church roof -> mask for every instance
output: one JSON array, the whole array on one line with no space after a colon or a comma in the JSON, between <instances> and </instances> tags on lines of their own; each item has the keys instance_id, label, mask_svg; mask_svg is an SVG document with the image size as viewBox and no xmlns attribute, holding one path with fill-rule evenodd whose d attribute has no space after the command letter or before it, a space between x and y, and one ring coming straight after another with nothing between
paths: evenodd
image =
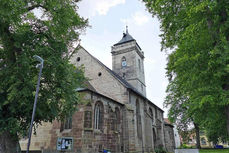
<instances>
[{"instance_id":1,"label":"church roof","mask_svg":"<svg viewBox=\"0 0 229 153\"><path fill-rule=\"evenodd\" d=\"M114 44L114 46L118 45L132 41L136 41L135 40L128 32L128 28L126 28L126 33L123 33L123 37L122 38L118 43Z\"/></svg>"},{"instance_id":2,"label":"church roof","mask_svg":"<svg viewBox=\"0 0 229 153\"><path fill-rule=\"evenodd\" d=\"M96 90L90 89L86 87L87 88L77 88L76 90L77 92L90 91L96 94L111 100L121 105L125 105L113 99L111 99L111 98L106 96L102 94L97 92Z\"/></svg>"}]
</instances>

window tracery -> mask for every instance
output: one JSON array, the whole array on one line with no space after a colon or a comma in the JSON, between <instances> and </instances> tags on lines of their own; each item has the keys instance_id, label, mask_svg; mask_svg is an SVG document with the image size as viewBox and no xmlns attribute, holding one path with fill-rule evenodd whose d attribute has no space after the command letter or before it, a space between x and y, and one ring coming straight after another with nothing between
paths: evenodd
<instances>
[{"instance_id":1,"label":"window tracery","mask_svg":"<svg viewBox=\"0 0 229 153\"><path fill-rule=\"evenodd\" d=\"M103 121L103 104L101 102L97 102L95 106L94 113L94 128L96 129L100 129L101 130L102 129Z\"/></svg>"}]
</instances>

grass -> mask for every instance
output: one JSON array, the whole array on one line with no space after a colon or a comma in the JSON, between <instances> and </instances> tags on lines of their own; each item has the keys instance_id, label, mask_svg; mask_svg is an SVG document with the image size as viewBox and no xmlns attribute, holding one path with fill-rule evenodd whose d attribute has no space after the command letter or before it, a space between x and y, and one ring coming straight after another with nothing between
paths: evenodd
<instances>
[{"instance_id":1,"label":"grass","mask_svg":"<svg viewBox=\"0 0 229 153\"><path fill-rule=\"evenodd\" d=\"M202 149L198 152L201 153L229 153L229 149Z\"/></svg>"}]
</instances>

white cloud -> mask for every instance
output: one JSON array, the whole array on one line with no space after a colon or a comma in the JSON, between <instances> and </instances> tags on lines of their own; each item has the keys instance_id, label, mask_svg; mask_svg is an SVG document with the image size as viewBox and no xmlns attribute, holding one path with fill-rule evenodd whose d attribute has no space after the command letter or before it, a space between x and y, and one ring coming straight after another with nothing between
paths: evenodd
<instances>
[{"instance_id":1,"label":"white cloud","mask_svg":"<svg viewBox=\"0 0 229 153\"><path fill-rule=\"evenodd\" d=\"M80 14L86 17L89 17L94 16L98 14L99 15L106 15L110 8L114 7L120 4L125 4L125 1L127 0L84 0L79 3L79 8Z\"/></svg>"},{"instance_id":2,"label":"white cloud","mask_svg":"<svg viewBox=\"0 0 229 153\"><path fill-rule=\"evenodd\" d=\"M132 14L130 18L123 19L122 17L120 20L121 22L126 25L132 25L134 24L138 26L141 26L149 22L150 20L150 18L145 14L143 13L145 12L138 11L136 12L133 14Z\"/></svg>"},{"instance_id":3,"label":"white cloud","mask_svg":"<svg viewBox=\"0 0 229 153\"><path fill-rule=\"evenodd\" d=\"M124 4L125 2L125 0L97 0L101 2L97 2L96 4L96 8L95 6L96 12L100 15L106 15L108 11L110 8L120 4Z\"/></svg>"},{"instance_id":4,"label":"white cloud","mask_svg":"<svg viewBox=\"0 0 229 153\"><path fill-rule=\"evenodd\" d=\"M140 26L143 25L149 21L149 17L142 12L135 12L135 13L132 17L135 23Z\"/></svg>"}]
</instances>

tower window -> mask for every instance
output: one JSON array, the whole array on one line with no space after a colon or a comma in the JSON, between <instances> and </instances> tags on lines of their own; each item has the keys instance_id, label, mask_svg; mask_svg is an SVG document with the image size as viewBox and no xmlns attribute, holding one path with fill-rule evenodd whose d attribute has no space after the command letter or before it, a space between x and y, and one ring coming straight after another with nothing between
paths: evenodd
<instances>
[{"instance_id":1,"label":"tower window","mask_svg":"<svg viewBox=\"0 0 229 153\"><path fill-rule=\"evenodd\" d=\"M121 63L122 68L127 66L126 59L123 55Z\"/></svg>"},{"instance_id":2,"label":"tower window","mask_svg":"<svg viewBox=\"0 0 229 153\"><path fill-rule=\"evenodd\" d=\"M141 66L140 59L138 59L138 64L139 70L141 70Z\"/></svg>"},{"instance_id":3,"label":"tower window","mask_svg":"<svg viewBox=\"0 0 229 153\"><path fill-rule=\"evenodd\" d=\"M76 61L79 62L80 61L80 57L77 57Z\"/></svg>"},{"instance_id":4,"label":"tower window","mask_svg":"<svg viewBox=\"0 0 229 153\"><path fill-rule=\"evenodd\" d=\"M127 78L126 77L126 74L124 72L123 74L123 79Z\"/></svg>"}]
</instances>

